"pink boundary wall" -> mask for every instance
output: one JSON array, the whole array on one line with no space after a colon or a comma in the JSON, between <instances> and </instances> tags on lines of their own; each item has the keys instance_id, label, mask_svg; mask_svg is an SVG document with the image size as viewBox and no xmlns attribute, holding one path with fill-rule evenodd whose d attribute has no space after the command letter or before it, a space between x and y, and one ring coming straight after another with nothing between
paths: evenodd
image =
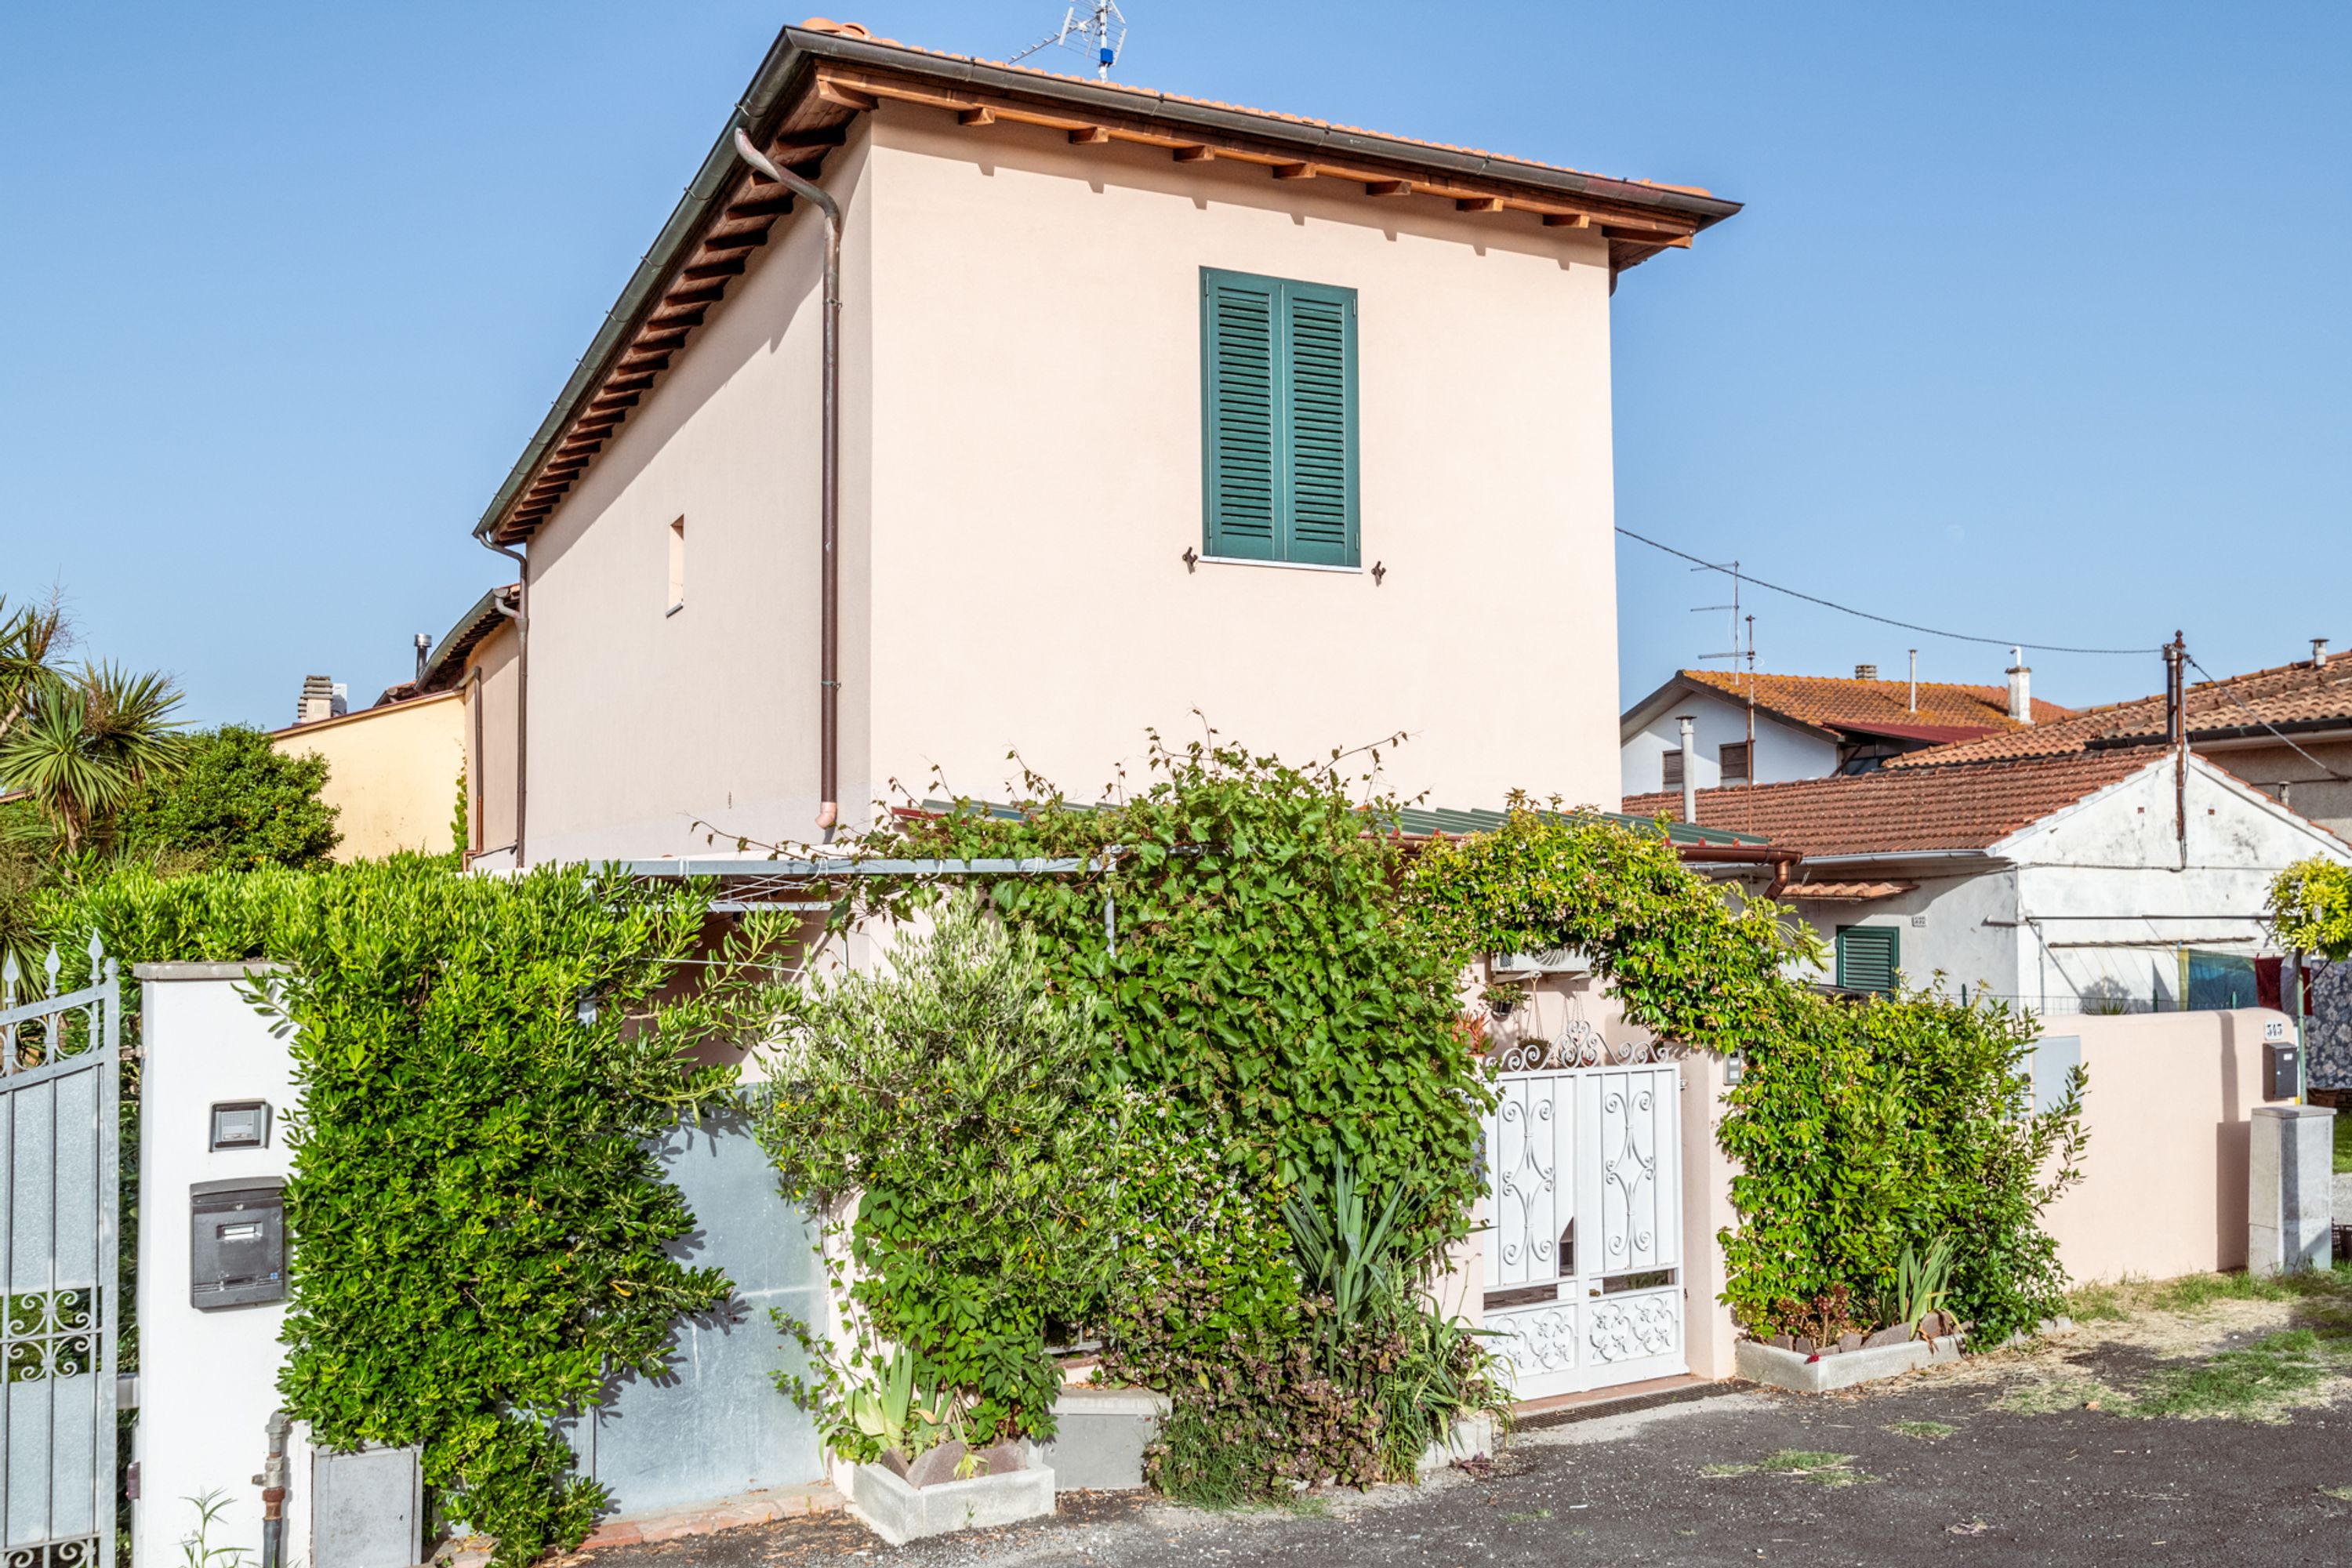
<instances>
[{"instance_id":1,"label":"pink boundary wall","mask_svg":"<svg viewBox=\"0 0 2352 1568\"><path fill-rule=\"evenodd\" d=\"M2265 1025L2287 1022L2285 1015L2267 1008L2233 1011L2057 1018L2045 1023L2044 1037L2078 1037L2087 1075L2085 1178L2053 1205L2044 1222L2059 1244L2061 1261L2077 1283L2135 1277L2154 1279L2244 1267L2248 1247L2249 1117L2262 1104Z\"/></svg>"},{"instance_id":2,"label":"pink boundary wall","mask_svg":"<svg viewBox=\"0 0 2352 1568\"><path fill-rule=\"evenodd\" d=\"M2087 1076L2085 1176L2044 1215L2070 1278L2077 1284L2131 1277L2156 1279L2242 1268L2246 1263L2251 1112L2261 1104L2265 1027L2286 1017L2267 1008L2233 1011L2057 1018L2044 1025L2044 1038L2077 1038ZM1718 1298L1726 1279L1717 1234L1734 1222L1728 1190L1734 1168L1715 1142L1727 1083L1723 1059L1695 1053L1681 1059L1685 1339L1689 1372L1704 1379L1729 1378L1737 1329ZM1475 1234L1454 1253L1452 1268L1433 1292L1442 1308L1479 1322L1484 1237ZM1612 1036L1621 1026L1605 1002L1595 1008ZM1486 1222L1483 1199L1473 1223Z\"/></svg>"}]
</instances>

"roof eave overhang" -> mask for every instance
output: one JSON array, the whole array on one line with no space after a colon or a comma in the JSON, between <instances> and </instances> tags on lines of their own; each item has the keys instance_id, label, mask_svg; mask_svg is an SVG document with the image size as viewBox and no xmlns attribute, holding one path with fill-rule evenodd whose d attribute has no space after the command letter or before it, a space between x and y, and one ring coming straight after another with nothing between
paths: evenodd
<instances>
[{"instance_id":1,"label":"roof eave overhang","mask_svg":"<svg viewBox=\"0 0 2352 1568\"><path fill-rule=\"evenodd\" d=\"M994 100L1050 110L1059 122L1103 121L1116 137L1206 146L1223 154L1240 143L1256 147L1258 161L1311 168L1323 162L1344 163L1346 171L1405 182L1433 176L1447 188L1472 186L1496 203L1581 212L1609 241L1612 270L1622 270L1739 212L1742 204L1709 195L1442 147L941 56L833 33L788 26L780 33L686 191L473 531L478 539L505 547L524 542L553 510L625 416L625 404L585 451L551 464L697 252L702 237L748 178L732 147L738 129L761 147L774 147L781 126L809 96L829 89L842 123L871 106L869 76L930 90L918 101Z\"/></svg>"}]
</instances>

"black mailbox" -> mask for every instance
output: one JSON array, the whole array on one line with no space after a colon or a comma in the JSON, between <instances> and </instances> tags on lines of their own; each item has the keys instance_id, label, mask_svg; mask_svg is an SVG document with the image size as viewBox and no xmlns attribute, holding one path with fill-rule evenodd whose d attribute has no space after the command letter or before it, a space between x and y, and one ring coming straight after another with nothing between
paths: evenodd
<instances>
[{"instance_id":1,"label":"black mailbox","mask_svg":"<svg viewBox=\"0 0 2352 1568\"><path fill-rule=\"evenodd\" d=\"M255 1175L192 1184L191 1304L198 1310L281 1300L285 1293L285 1235L281 1177Z\"/></svg>"},{"instance_id":2,"label":"black mailbox","mask_svg":"<svg viewBox=\"0 0 2352 1568\"><path fill-rule=\"evenodd\" d=\"M2292 1041L2273 1041L2265 1045L2264 1100L2293 1100L2301 1090L2297 1046Z\"/></svg>"}]
</instances>

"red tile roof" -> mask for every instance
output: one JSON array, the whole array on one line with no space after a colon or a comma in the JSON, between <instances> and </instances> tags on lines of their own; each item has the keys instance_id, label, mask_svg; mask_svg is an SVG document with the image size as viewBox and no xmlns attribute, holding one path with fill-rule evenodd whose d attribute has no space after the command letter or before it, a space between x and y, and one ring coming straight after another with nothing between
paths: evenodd
<instances>
[{"instance_id":1,"label":"red tile roof","mask_svg":"<svg viewBox=\"0 0 2352 1568\"><path fill-rule=\"evenodd\" d=\"M1759 673L1753 676L1727 671L1685 669L1677 672L1680 679L1746 700L1751 686L1759 710L1819 728L1942 742L1971 740L1992 731L2023 729L2009 717L2005 687L1920 682L1916 710L1911 706L1908 681ZM2037 723L2065 718L2072 710L2036 699L2033 705Z\"/></svg>"},{"instance_id":2,"label":"red tile roof","mask_svg":"<svg viewBox=\"0 0 2352 1568\"><path fill-rule=\"evenodd\" d=\"M1696 818L1700 826L1765 835L1775 848L1789 848L1804 857L1987 848L2032 824L2167 758L2164 747L2145 747L2083 752L2062 757L1925 769L1893 770L1780 784L1700 790ZM1681 820L1681 794L1670 792L1629 796L1622 803L1626 815Z\"/></svg>"},{"instance_id":3,"label":"red tile roof","mask_svg":"<svg viewBox=\"0 0 2352 1568\"><path fill-rule=\"evenodd\" d=\"M2263 734L2265 723L2288 730L2352 723L2352 656L2338 655L2324 665L2308 660L2189 686L2187 695L2187 715L2191 739ZM2160 694L2082 710L2058 721L1988 735L1969 742L1914 752L1888 762L1890 769L2077 752L2096 742L2162 738L2167 730L2166 699Z\"/></svg>"}]
</instances>

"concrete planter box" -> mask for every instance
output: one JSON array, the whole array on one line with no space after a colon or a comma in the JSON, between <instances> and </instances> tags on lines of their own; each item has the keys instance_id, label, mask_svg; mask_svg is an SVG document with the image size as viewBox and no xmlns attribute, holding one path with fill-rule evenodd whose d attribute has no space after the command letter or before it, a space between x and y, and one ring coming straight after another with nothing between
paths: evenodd
<instances>
[{"instance_id":1,"label":"concrete planter box","mask_svg":"<svg viewBox=\"0 0 2352 1568\"><path fill-rule=\"evenodd\" d=\"M1038 1449L1038 1461L1053 1469L1058 1490L1123 1490L1142 1489L1144 1449L1156 1436L1170 1409L1167 1396L1147 1390L1073 1385L1065 1388L1055 1404L1056 1437Z\"/></svg>"},{"instance_id":2,"label":"concrete planter box","mask_svg":"<svg viewBox=\"0 0 2352 1568\"><path fill-rule=\"evenodd\" d=\"M1462 1459L1478 1456L1493 1456L1498 1446L1497 1424L1490 1415L1458 1419L1445 1439L1429 1444L1417 1462L1417 1473L1424 1478Z\"/></svg>"},{"instance_id":3,"label":"concrete planter box","mask_svg":"<svg viewBox=\"0 0 2352 1568\"><path fill-rule=\"evenodd\" d=\"M1958 1358L1961 1352L1959 1336L1949 1336L1811 1356L1750 1339L1735 1343L1735 1372L1741 1379L1799 1392L1817 1394L1901 1375L1929 1364Z\"/></svg>"},{"instance_id":4,"label":"concrete planter box","mask_svg":"<svg viewBox=\"0 0 2352 1568\"><path fill-rule=\"evenodd\" d=\"M1034 1460L1030 1468L917 1488L879 1464L858 1465L853 1477L852 1496L859 1515L877 1534L892 1545L971 1528L1002 1526L1055 1512L1055 1472Z\"/></svg>"}]
</instances>

